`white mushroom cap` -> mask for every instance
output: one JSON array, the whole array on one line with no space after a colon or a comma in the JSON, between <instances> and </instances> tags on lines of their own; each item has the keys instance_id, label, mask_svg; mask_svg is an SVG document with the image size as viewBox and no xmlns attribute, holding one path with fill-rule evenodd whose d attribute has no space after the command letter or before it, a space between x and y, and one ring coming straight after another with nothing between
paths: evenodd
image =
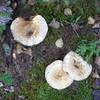
<instances>
[{"instance_id":1,"label":"white mushroom cap","mask_svg":"<svg viewBox=\"0 0 100 100\"><path fill-rule=\"evenodd\" d=\"M64 57L63 66L63 70L69 73L72 79L78 81L85 79L90 75L92 70L92 66L85 61L84 62L83 58L76 53L72 51L71 51Z\"/></svg>"},{"instance_id":2,"label":"white mushroom cap","mask_svg":"<svg viewBox=\"0 0 100 100\"><path fill-rule=\"evenodd\" d=\"M43 41L46 36L48 29L48 27L46 21L41 15L39 15L35 16L32 20L33 21L25 21L23 18L19 17L14 20L11 25L11 28L10 26L14 39L24 45L29 46L35 45L38 44Z\"/></svg>"},{"instance_id":3,"label":"white mushroom cap","mask_svg":"<svg viewBox=\"0 0 100 100\"><path fill-rule=\"evenodd\" d=\"M56 40L58 41L55 42L56 47L61 48L63 47L64 43L63 44L63 40L64 39L60 38Z\"/></svg>"},{"instance_id":4,"label":"white mushroom cap","mask_svg":"<svg viewBox=\"0 0 100 100\"><path fill-rule=\"evenodd\" d=\"M45 77L49 85L54 88L59 90L62 89L66 88L67 87L72 84L73 80L70 78L69 74L63 71L63 66L62 68L63 62L61 60L57 60L55 61L49 65L47 67L45 71Z\"/></svg>"}]
</instances>

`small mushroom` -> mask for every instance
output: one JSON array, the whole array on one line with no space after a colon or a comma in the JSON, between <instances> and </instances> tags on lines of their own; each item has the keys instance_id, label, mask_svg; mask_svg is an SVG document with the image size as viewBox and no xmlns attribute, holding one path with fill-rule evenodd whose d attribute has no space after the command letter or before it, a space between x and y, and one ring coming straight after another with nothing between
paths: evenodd
<instances>
[{"instance_id":1,"label":"small mushroom","mask_svg":"<svg viewBox=\"0 0 100 100\"><path fill-rule=\"evenodd\" d=\"M64 39L60 38L56 40L58 41L55 42L56 47L61 48L63 47L64 43L63 44L63 40Z\"/></svg>"},{"instance_id":2,"label":"small mushroom","mask_svg":"<svg viewBox=\"0 0 100 100\"><path fill-rule=\"evenodd\" d=\"M63 71L63 62L61 60L57 60L55 61L49 65L47 67L45 71L45 77L49 85L54 88L59 90L62 89L66 88L67 87L72 84L73 81L69 75L69 74Z\"/></svg>"},{"instance_id":3,"label":"small mushroom","mask_svg":"<svg viewBox=\"0 0 100 100\"><path fill-rule=\"evenodd\" d=\"M72 51L71 51L64 57L63 66L63 70L66 72L68 72L72 79L78 81L85 79L90 75L92 70L92 66L85 61L84 62L83 58L76 53Z\"/></svg>"},{"instance_id":4,"label":"small mushroom","mask_svg":"<svg viewBox=\"0 0 100 100\"><path fill-rule=\"evenodd\" d=\"M88 24L93 25L95 23L95 19L93 17L89 16L88 19Z\"/></svg>"},{"instance_id":5,"label":"small mushroom","mask_svg":"<svg viewBox=\"0 0 100 100\"><path fill-rule=\"evenodd\" d=\"M14 39L24 45L28 46L32 46L38 44L43 41L46 36L48 29L47 23L46 22L44 18L40 15L36 15L31 21L27 21L20 17L16 18L12 23L10 29L11 27L11 29Z\"/></svg>"},{"instance_id":6,"label":"small mushroom","mask_svg":"<svg viewBox=\"0 0 100 100\"><path fill-rule=\"evenodd\" d=\"M65 8L64 10L64 14L67 16L72 15L72 10L69 8Z\"/></svg>"}]
</instances>

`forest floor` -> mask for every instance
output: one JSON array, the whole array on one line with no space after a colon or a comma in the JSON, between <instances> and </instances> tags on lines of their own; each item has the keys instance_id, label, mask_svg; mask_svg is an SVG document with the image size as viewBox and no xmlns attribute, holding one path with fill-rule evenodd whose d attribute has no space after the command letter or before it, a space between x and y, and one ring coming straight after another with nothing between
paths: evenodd
<instances>
[{"instance_id":1,"label":"forest floor","mask_svg":"<svg viewBox=\"0 0 100 100\"><path fill-rule=\"evenodd\" d=\"M100 92L100 79L99 75L100 75L100 52L98 56L93 52L93 54L90 59L90 63L92 64L93 68L92 74L91 74L89 78L80 82L74 82L71 86L66 89L59 91L54 89L49 86L45 79L45 68L51 63L55 60L59 60L58 59L62 60L67 53L72 50L76 51L79 46L81 41L86 39L87 43L89 43L97 41L99 41L100 36L100 26L99 27L99 28L93 28L93 25L96 24L100 25L100 21L100 17L98 15L94 16L95 21L96 22L92 25L87 24L85 19L83 18L84 21L75 21L80 17L73 14L73 15L69 17L64 15L64 10L66 6L53 4L49 3L45 4L37 3L32 3L32 5L18 2L18 6L14 6L15 2L14 2L10 5L13 9L13 11L12 20L6 25L6 29L2 32L0 44L0 82L4 82L4 86L0 88L0 100L92 100L94 97L94 100L100 100L96 97ZM29 47L23 45L15 41L12 35L10 28L10 26L12 22L15 18L20 16L25 19L30 18L30 16L36 16L34 15L39 14L43 16L46 20L49 28L48 33L44 41L41 43L35 46ZM59 26L58 28L52 27L49 25L53 18L59 22ZM62 39L63 41L63 47L59 48L55 44L58 39ZM13 92L9 92L9 87L9 86L13 86L14 90ZM92 48L96 50L96 49L100 48L100 44L96 44L96 47ZM99 58L97 62L94 59ZM8 91L5 91L5 89L8 89ZM3 4L1 3L0 3L1 6ZM89 49L90 51L91 53L91 49ZM89 55L88 52L87 55Z\"/></svg>"}]
</instances>

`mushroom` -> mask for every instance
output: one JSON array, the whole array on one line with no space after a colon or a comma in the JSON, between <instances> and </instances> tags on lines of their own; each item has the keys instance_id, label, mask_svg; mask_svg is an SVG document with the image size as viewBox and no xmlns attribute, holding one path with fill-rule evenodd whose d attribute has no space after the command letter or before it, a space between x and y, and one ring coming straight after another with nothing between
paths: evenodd
<instances>
[{"instance_id":1,"label":"mushroom","mask_svg":"<svg viewBox=\"0 0 100 100\"><path fill-rule=\"evenodd\" d=\"M43 41L46 36L48 29L47 23L46 22L44 18L40 15L36 15L31 21L27 21L20 17L16 18L12 23L10 29L11 27L11 31L15 40L19 42L24 45L28 46L32 46L38 44Z\"/></svg>"},{"instance_id":2,"label":"mushroom","mask_svg":"<svg viewBox=\"0 0 100 100\"><path fill-rule=\"evenodd\" d=\"M64 10L64 14L67 16L72 15L72 10L69 8L65 8Z\"/></svg>"},{"instance_id":3,"label":"mushroom","mask_svg":"<svg viewBox=\"0 0 100 100\"><path fill-rule=\"evenodd\" d=\"M63 40L64 39L60 38L56 40L58 41L55 42L56 47L61 48L63 47L64 43L63 44Z\"/></svg>"},{"instance_id":4,"label":"mushroom","mask_svg":"<svg viewBox=\"0 0 100 100\"><path fill-rule=\"evenodd\" d=\"M95 19L93 17L89 16L88 19L88 24L93 25L95 23Z\"/></svg>"},{"instance_id":5,"label":"mushroom","mask_svg":"<svg viewBox=\"0 0 100 100\"><path fill-rule=\"evenodd\" d=\"M63 66L63 70L66 72L68 72L72 79L78 81L85 79L90 75L92 70L92 66L85 61L84 62L83 58L76 53L72 51L71 51L64 57Z\"/></svg>"},{"instance_id":6,"label":"mushroom","mask_svg":"<svg viewBox=\"0 0 100 100\"><path fill-rule=\"evenodd\" d=\"M73 80L73 78L72 80L68 73L64 72L63 69L63 62L61 60L57 60L55 61L49 65L47 67L45 71L45 77L49 85L54 88L59 90L62 89L66 88L67 87L72 84Z\"/></svg>"}]
</instances>

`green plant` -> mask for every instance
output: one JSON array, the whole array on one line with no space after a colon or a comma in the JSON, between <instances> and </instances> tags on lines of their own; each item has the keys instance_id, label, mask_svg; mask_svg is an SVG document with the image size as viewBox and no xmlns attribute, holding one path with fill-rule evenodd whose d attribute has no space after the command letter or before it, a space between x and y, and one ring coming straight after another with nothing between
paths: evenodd
<instances>
[{"instance_id":1,"label":"green plant","mask_svg":"<svg viewBox=\"0 0 100 100\"><path fill-rule=\"evenodd\" d=\"M100 41L96 40L98 41L93 41L81 40L77 49L76 50L77 54L78 53L86 59L86 61L90 61L89 62L91 61L93 56L99 56L100 54L100 48L97 47L97 46L100 42Z\"/></svg>"},{"instance_id":2,"label":"green plant","mask_svg":"<svg viewBox=\"0 0 100 100\"><path fill-rule=\"evenodd\" d=\"M55 45L55 43L57 39L62 37L63 33L62 35L63 31L63 29L61 28L57 29L49 28L49 30L47 36L44 41L44 43L48 44L49 45Z\"/></svg>"},{"instance_id":3,"label":"green plant","mask_svg":"<svg viewBox=\"0 0 100 100\"><path fill-rule=\"evenodd\" d=\"M4 83L4 86L8 86L13 85L13 81L11 73L5 72L7 73L0 73L0 81ZM12 100L10 98L13 94L9 92L6 93L2 87L0 87L0 93L2 97L3 95L3 100Z\"/></svg>"},{"instance_id":4,"label":"green plant","mask_svg":"<svg viewBox=\"0 0 100 100\"><path fill-rule=\"evenodd\" d=\"M0 18L1 23L0 21L0 38L3 32L6 28L6 25L5 24L9 21L7 20L11 18L11 14L6 12L0 12ZM3 21L1 21L1 20L5 20Z\"/></svg>"},{"instance_id":5,"label":"green plant","mask_svg":"<svg viewBox=\"0 0 100 100\"><path fill-rule=\"evenodd\" d=\"M58 9L57 8L57 4L53 3L48 3L44 4L40 3L38 3L32 8L34 9L32 9L34 14L39 14L43 16L49 24L53 18L55 18L60 21L63 22L66 20L67 20L67 18L64 14L63 11L63 7ZM46 9L45 10L45 8L46 8Z\"/></svg>"},{"instance_id":6,"label":"green plant","mask_svg":"<svg viewBox=\"0 0 100 100\"><path fill-rule=\"evenodd\" d=\"M92 94L91 81L92 80L88 79L77 83L78 87L74 86L72 87L74 88L68 87L70 88L63 89L65 90L59 90L61 91L56 90L49 86L47 82L43 81L32 81L28 83L23 85L22 88L20 95L24 95L26 98L26 100L34 100L32 99L37 100L92 100ZM77 89L72 89L75 88Z\"/></svg>"},{"instance_id":7,"label":"green plant","mask_svg":"<svg viewBox=\"0 0 100 100\"><path fill-rule=\"evenodd\" d=\"M77 84L78 86L76 90L75 88L75 90L71 88L67 88L63 90L61 90L59 91L54 89L50 87L47 83L41 84L40 88L38 89L37 96L37 100L92 100L92 94L91 81L92 80L88 79L81 82L78 82Z\"/></svg>"},{"instance_id":8,"label":"green plant","mask_svg":"<svg viewBox=\"0 0 100 100\"><path fill-rule=\"evenodd\" d=\"M11 14L6 12L0 12L0 18L1 16L4 17L11 17Z\"/></svg>"},{"instance_id":9,"label":"green plant","mask_svg":"<svg viewBox=\"0 0 100 100\"><path fill-rule=\"evenodd\" d=\"M10 73L3 73L1 74L0 75L0 81L4 81L2 82L7 85L12 85L13 84L13 80L12 77Z\"/></svg>"},{"instance_id":10,"label":"green plant","mask_svg":"<svg viewBox=\"0 0 100 100\"><path fill-rule=\"evenodd\" d=\"M45 76L45 69L46 67L51 61L48 62L47 59L45 59L37 57L35 61L34 59L34 66L28 71L29 79L26 83L23 83L21 87L21 92L20 90L19 95L24 95L26 100L92 100L92 95L91 97L92 92L91 83L91 79L87 79L83 81L79 82L77 82L78 87L76 88L76 86L73 86L75 89L74 89L70 87L63 90L57 91L59 90L56 90L49 86L50 85L46 82L45 78L44 74Z\"/></svg>"},{"instance_id":11,"label":"green plant","mask_svg":"<svg viewBox=\"0 0 100 100\"><path fill-rule=\"evenodd\" d=\"M72 16L68 16L67 18L68 22L76 22L77 18L78 20L78 22L81 23L86 23L89 16L93 16L97 15L100 11L99 9L99 5L97 5L98 1L99 0L74 0L74 3L72 0L68 0L70 1L68 7L70 7L72 9L73 15Z\"/></svg>"},{"instance_id":12,"label":"green plant","mask_svg":"<svg viewBox=\"0 0 100 100\"><path fill-rule=\"evenodd\" d=\"M4 25L0 25L0 35L2 35L2 32L5 30L6 26Z\"/></svg>"},{"instance_id":13,"label":"green plant","mask_svg":"<svg viewBox=\"0 0 100 100\"><path fill-rule=\"evenodd\" d=\"M75 1L71 0L36 0L36 2L34 6L33 7L28 5L27 4L23 6L22 4L22 12L20 9L20 13L24 13L23 14L28 11L30 10L31 13L32 11L34 15L39 14L43 16L49 24L53 18L54 18L59 21L63 23L66 22L73 23L74 21L74 23L78 22L79 23L83 23L87 22L87 18L90 16L95 16L98 12L99 14L98 10L99 11L98 9L97 0L73 0ZM72 12L73 12L72 16L68 16L64 15L64 10L66 7L71 8Z\"/></svg>"},{"instance_id":14,"label":"green plant","mask_svg":"<svg viewBox=\"0 0 100 100\"><path fill-rule=\"evenodd\" d=\"M82 16L82 20L87 20L87 19L89 16L95 16L99 12L97 11L98 6L96 6L97 0L91 0L91 1L90 0L76 0L76 2L72 6L73 7L73 10L75 13L76 14L76 17L78 15L78 16L81 15ZM80 12L77 14L77 11ZM78 14L80 14L78 15Z\"/></svg>"}]
</instances>

